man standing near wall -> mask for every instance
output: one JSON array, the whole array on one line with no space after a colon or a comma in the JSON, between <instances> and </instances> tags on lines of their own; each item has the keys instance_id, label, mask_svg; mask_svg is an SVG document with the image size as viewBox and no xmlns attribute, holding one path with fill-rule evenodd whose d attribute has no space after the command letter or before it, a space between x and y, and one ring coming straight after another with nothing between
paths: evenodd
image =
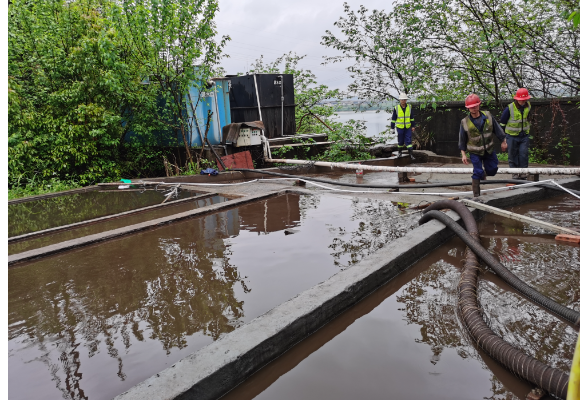
<instances>
[{"instance_id":1,"label":"man standing near wall","mask_svg":"<svg viewBox=\"0 0 588 400\"><path fill-rule=\"evenodd\" d=\"M408 96L404 93L400 93L399 98L400 103L394 109L391 122L391 129L394 130L396 126L398 137L398 157L402 156L402 151L406 148L412 161L414 159L412 145L412 133L415 129L414 122L414 113L411 106L407 104Z\"/></svg>"},{"instance_id":2,"label":"man standing near wall","mask_svg":"<svg viewBox=\"0 0 588 400\"><path fill-rule=\"evenodd\" d=\"M531 109L531 105L528 100L532 98L526 88L520 88L517 91L513 102L508 105L503 112L499 123L505 128L504 130L507 135L508 149L508 159L510 168L528 168L529 133L530 125L528 118ZM527 174L513 174L513 179L527 179Z\"/></svg>"},{"instance_id":3,"label":"man standing near wall","mask_svg":"<svg viewBox=\"0 0 588 400\"><path fill-rule=\"evenodd\" d=\"M474 169L472 177L472 188L474 197L480 196L480 180L485 180L487 176L495 176L498 169L498 160L494 150L494 142L493 137L496 136L501 143L501 148L504 152L507 148L506 135L498 123L492 116L489 111L480 111L481 99L475 94L469 94L465 100L465 107L469 109L470 115L461 120L458 145L462 155L462 162L467 165L468 163L466 149L470 154L470 158L472 162Z\"/></svg>"}]
</instances>

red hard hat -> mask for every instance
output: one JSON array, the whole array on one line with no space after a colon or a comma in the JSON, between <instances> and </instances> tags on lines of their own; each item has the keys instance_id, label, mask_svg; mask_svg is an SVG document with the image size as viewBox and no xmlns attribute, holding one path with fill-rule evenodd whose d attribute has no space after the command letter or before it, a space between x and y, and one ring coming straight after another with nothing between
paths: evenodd
<instances>
[{"instance_id":1,"label":"red hard hat","mask_svg":"<svg viewBox=\"0 0 588 400\"><path fill-rule=\"evenodd\" d=\"M467 108L471 108L481 104L481 101L478 95L474 94L471 94L467 96L465 100L465 107Z\"/></svg>"},{"instance_id":2,"label":"red hard hat","mask_svg":"<svg viewBox=\"0 0 588 400\"><path fill-rule=\"evenodd\" d=\"M514 97L515 100L527 100L533 97L531 95L530 97L528 90L525 88L519 88L517 91L515 96Z\"/></svg>"}]
</instances>

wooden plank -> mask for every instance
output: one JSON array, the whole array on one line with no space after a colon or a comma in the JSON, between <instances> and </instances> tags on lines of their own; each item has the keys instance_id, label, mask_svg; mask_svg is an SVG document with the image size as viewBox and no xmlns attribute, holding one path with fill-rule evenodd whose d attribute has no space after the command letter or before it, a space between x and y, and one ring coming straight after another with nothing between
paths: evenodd
<instances>
[{"instance_id":1,"label":"wooden plank","mask_svg":"<svg viewBox=\"0 0 588 400\"><path fill-rule=\"evenodd\" d=\"M474 208L508 218L543 228L554 232L579 236L579 232L573 230L568 228L561 227L545 222L536 219L500 209L481 203L466 199L462 199L461 201L468 206Z\"/></svg>"}]
</instances>

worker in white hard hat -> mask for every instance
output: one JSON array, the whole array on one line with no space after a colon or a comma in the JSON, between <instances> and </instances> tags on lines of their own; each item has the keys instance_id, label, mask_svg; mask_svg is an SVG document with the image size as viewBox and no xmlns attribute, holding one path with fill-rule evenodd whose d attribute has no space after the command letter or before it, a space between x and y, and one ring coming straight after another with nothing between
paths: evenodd
<instances>
[{"instance_id":1,"label":"worker in white hard hat","mask_svg":"<svg viewBox=\"0 0 588 400\"><path fill-rule=\"evenodd\" d=\"M402 156L402 151L406 148L412 161L414 159L412 145L412 133L415 129L414 118L414 113L411 106L407 104L408 96L404 93L400 93L398 98L400 103L394 108L391 123L391 128L392 130L396 129L398 136L398 156Z\"/></svg>"}]
</instances>

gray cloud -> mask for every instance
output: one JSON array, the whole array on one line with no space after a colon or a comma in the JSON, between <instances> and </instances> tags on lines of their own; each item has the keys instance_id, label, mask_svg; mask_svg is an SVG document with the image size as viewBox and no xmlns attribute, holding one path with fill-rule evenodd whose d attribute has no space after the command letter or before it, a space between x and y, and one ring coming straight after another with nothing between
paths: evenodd
<instances>
[{"instance_id":1,"label":"gray cloud","mask_svg":"<svg viewBox=\"0 0 588 400\"><path fill-rule=\"evenodd\" d=\"M229 74L246 71L248 66L263 54L265 60L270 61L289 51L293 51L300 55L308 55L300 65L315 72L319 83L328 85L333 88L345 89L352 80L345 68L350 63L339 63L322 66L323 56L337 55L338 52L320 45L321 39L327 29L335 33L340 32L333 25L343 13L343 0L331 1L303 0L291 1L246 0L220 0L220 10L216 19L219 35L229 35L232 39L224 51L231 57L222 61L222 65ZM347 1L354 10L362 4L369 9L383 9L392 7L388 1Z\"/></svg>"}]
</instances>

